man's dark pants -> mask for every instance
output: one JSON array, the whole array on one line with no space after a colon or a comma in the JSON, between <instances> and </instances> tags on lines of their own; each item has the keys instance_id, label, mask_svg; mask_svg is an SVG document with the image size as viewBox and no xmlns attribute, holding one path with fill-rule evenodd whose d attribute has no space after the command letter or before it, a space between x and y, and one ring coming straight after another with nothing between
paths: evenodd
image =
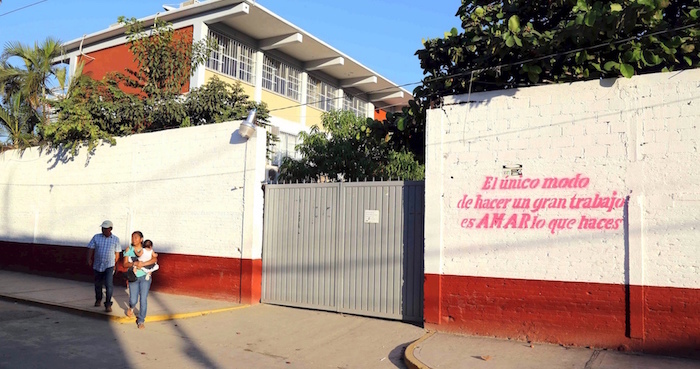
<instances>
[{"instance_id":1,"label":"man's dark pants","mask_svg":"<svg viewBox=\"0 0 700 369\"><path fill-rule=\"evenodd\" d=\"M112 305L113 285L113 281L114 267L109 267L103 272L94 271L95 297L95 301L101 301L103 296L102 289L102 285L104 284L106 288L106 295L105 306L107 307Z\"/></svg>"}]
</instances>

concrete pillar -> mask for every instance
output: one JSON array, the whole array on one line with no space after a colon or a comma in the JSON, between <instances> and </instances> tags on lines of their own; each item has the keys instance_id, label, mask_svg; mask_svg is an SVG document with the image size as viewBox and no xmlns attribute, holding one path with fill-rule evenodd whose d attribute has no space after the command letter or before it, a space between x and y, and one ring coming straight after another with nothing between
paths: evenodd
<instances>
[{"instance_id":1,"label":"concrete pillar","mask_svg":"<svg viewBox=\"0 0 700 369\"><path fill-rule=\"evenodd\" d=\"M254 75L255 81L254 79L255 92L253 97L256 102L260 103L262 99L262 91L263 73L264 53L258 50L254 52L255 64L255 70Z\"/></svg>"},{"instance_id":2,"label":"concrete pillar","mask_svg":"<svg viewBox=\"0 0 700 369\"><path fill-rule=\"evenodd\" d=\"M302 126L306 126L307 105L306 105L309 100L308 95L308 73L303 71L302 71L300 75L300 91L301 97L300 101L301 105L300 110L301 108L300 115L300 122Z\"/></svg>"},{"instance_id":3,"label":"concrete pillar","mask_svg":"<svg viewBox=\"0 0 700 369\"><path fill-rule=\"evenodd\" d=\"M191 76L190 81L190 90L201 87L206 83L205 78L205 74L206 64L201 64L197 66L195 73ZM207 39L209 33L209 29L207 24L201 21L194 24L193 31L193 42L196 42Z\"/></svg>"}]
</instances>

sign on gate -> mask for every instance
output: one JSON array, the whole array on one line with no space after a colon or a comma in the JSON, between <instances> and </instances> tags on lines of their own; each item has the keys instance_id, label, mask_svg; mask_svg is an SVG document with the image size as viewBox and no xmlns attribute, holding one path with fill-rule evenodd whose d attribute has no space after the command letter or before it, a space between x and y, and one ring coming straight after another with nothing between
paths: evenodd
<instances>
[{"instance_id":1,"label":"sign on gate","mask_svg":"<svg viewBox=\"0 0 700 369\"><path fill-rule=\"evenodd\" d=\"M365 210L365 215L364 222L367 223L375 224L379 223L379 211L377 210Z\"/></svg>"}]
</instances>

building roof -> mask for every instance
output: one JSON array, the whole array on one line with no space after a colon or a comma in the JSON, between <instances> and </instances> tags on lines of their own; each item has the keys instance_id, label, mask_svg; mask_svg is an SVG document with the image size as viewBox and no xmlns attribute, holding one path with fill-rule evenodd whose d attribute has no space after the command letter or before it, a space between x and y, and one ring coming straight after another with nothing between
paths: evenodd
<instances>
[{"instance_id":1,"label":"building roof","mask_svg":"<svg viewBox=\"0 0 700 369\"><path fill-rule=\"evenodd\" d=\"M166 11L140 19L146 27L152 25L156 18L173 23L180 20L191 18L201 18L206 24L221 23L258 41L257 47L263 50L275 49L303 63L306 70L320 70L327 75L338 80L343 88L351 87L361 94L366 94L367 99L380 108L385 107L406 105L412 97L410 92L391 81L307 32L253 1L247 0L212 0L203 2L185 2L178 8L166 7ZM126 28L119 23L108 28L68 42L64 44L66 52L73 52L82 47L92 46L124 35Z\"/></svg>"}]
</instances>

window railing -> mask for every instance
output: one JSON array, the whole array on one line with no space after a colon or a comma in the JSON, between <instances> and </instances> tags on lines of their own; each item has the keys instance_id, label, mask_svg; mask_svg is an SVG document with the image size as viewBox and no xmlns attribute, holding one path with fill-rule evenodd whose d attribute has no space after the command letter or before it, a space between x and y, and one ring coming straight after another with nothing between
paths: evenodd
<instances>
[{"instance_id":1,"label":"window railing","mask_svg":"<svg viewBox=\"0 0 700 369\"><path fill-rule=\"evenodd\" d=\"M352 112L359 117L363 117L367 116L367 102L354 96L344 93L343 104L343 110Z\"/></svg>"},{"instance_id":2,"label":"window railing","mask_svg":"<svg viewBox=\"0 0 700 369\"><path fill-rule=\"evenodd\" d=\"M206 66L211 69L239 80L249 83L254 83L254 73L255 69L254 64L255 59L254 56L255 50L229 37L209 29L209 37L216 40L218 44L218 48L212 51L208 60Z\"/></svg>"},{"instance_id":3,"label":"window railing","mask_svg":"<svg viewBox=\"0 0 700 369\"><path fill-rule=\"evenodd\" d=\"M300 101L300 79L301 71L282 62L271 58L267 56L264 56L262 76L262 87L267 90L275 92L288 97L296 101Z\"/></svg>"},{"instance_id":4,"label":"window railing","mask_svg":"<svg viewBox=\"0 0 700 369\"><path fill-rule=\"evenodd\" d=\"M309 75L307 82L307 102L312 106L324 111L328 111L335 110L337 105L337 99L336 97L337 89L329 84Z\"/></svg>"},{"instance_id":5,"label":"window railing","mask_svg":"<svg viewBox=\"0 0 700 369\"><path fill-rule=\"evenodd\" d=\"M282 162L285 157L290 157L294 159L299 159L300 157L299 153L296 150L296 145L302 142L298 136L286 133L279 133L277 136L279 141L275 143L272 149L274 153L271 159L271 164L277 166L281 166Z\"/></svg>"}]
</instances>

